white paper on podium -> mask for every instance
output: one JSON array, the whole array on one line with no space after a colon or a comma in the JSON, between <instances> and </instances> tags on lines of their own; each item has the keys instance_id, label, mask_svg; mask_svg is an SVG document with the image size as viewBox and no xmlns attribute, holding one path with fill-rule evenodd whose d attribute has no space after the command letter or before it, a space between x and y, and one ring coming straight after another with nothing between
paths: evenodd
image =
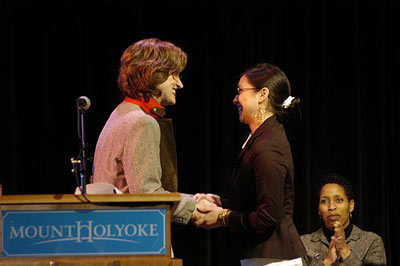
<instances>
[{"instance_id":1,"label":"white paper on podium","mask_svg":"<svg viewBox=\"0 0 400 266\"><path fill-rule=\"evenodd\" d=\"M124 194L114 186L112 184L104 182L100 182L102 183L97 183L87 184L86 187L86 194ZM75 195L80 195L81 193L81 191L79 187L77 187L75 191Z\"/></svg>"},{"instance_id":2,"label":"white paper on podium","mask_svg":"<svg viewBox=\"0 0 400 266\"><path fill-rule=\"evenodd\" d=\"M302 266L303 264L301 258L298 258L290 260L286 260L277 262L276 259L260 258L251 258L249 259L245 259L241 260L241 266Z\"/></svg>"}]
</instances>

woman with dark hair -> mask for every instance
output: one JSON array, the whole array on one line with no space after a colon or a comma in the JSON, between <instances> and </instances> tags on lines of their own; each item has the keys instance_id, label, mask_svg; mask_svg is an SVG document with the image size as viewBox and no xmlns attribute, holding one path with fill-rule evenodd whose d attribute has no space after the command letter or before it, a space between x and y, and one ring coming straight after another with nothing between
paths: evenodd
<instances>
[{"instance_id":1,"label":"woman with dark hair","mask_svg":"<svg viewBox=\"0 0 400 266\"><path fill-rule=\"evenodd\" d=\"M179 74L185 69L187 61L187 55L178 47L171 43L154 38L139 41L129 46L124 52L121 58L118 82L119 88L125 98L112 112L98 139L94 157L94 182L102 182L111 184L124 193L165 193L177 191L176 153L172 123L171 119L165 119L165 106L176 104L176 92L183 87ZM172 221L185 224L189 222L192 216L200 215L196 209L196 204L191 195L182 194L182 201L175 207Z\"/></svg>"},{"instance_id":2,"label":"woman with dark hair","mask_svg":"<svg viewBox=\"0 0 400 266\"><path fill-rule=\"evenodd\" d=\"M349 181L342 176L336 173L325 175L320 181L318 187L318 194L319 200L318 213L323 223L323 227L312 233L300 236L307 250L307 255L303 261L308 265L322 265L326 266L335 265L349 265L353 266L370 265L386 265L386 258L384 244L381 238L375 233L364 231L351 223L351 219L355 204L352 187Z\"/></svg>"},{"instance_id":3,"label":"woman with dark hair","mask_svg":"<svg viewBox=\"0 0 400 266\"><path fill-rule=\"evenodd\" d=\"M301 265L301 258L305 251L293 221L294 189L294 170L290 146L285 134L285 130L280 121L292 111L296 109L300 99L292 96L289 82L286 76L278 67L268 64L261 64L246 71L242 74L238 84L237 94L232 102L238 107L240 122L247 124L251 131L240 152L232 176L230 198L221 200L219 196L211 194L195 194L195 200L207 199L220 205L223 209L210 212L195 222L196 225L207 228L212 228L224 226L228 228L230 249L229 262L225 265L238 265L240 260L242 265L263 265L274 262L285 261L286 265Z\"/></svg>"}]
</instances>

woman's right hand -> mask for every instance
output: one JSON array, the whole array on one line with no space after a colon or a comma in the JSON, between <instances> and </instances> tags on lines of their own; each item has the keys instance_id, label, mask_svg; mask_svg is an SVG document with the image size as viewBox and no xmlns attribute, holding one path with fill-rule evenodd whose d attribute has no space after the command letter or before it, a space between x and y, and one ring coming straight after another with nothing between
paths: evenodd
<instances>
[{"instance_id":1,"label":"woman's right hand","mask_svg":"<svg viewBox=\"0 0 400 266\"><path fill-rule=\"evenodd\" d=\"M215 204L219 207L222 207L222 203L220 197L220 196L213 194L208 193L206 194L202 193L198 193L194 195L193 198L196 202L197 203L204 199L210 202Z\"/></svg>"},{"instance_id":2,"label":"woman's right hand","mask_svg":"<svg viewBox=\"0 0 400 266\"><path fill-rule=\"evenodd\" d=\"M216 205L216 204L209 201L205 199L202 199L198 202L196 202L196 208L199 212L204 213L206 213L217 210L222 210L222 208Z\"/></svg>"}]
</instances>

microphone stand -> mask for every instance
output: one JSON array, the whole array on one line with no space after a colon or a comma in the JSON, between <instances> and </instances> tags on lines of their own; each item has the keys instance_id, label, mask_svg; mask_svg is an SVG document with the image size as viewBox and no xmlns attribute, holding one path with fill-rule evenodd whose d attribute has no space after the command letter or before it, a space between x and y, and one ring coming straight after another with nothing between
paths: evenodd
<instances>
[{"instance_id":1,"label":"microphone stand","mask_svg":"<svg viewBox=\"0 0 400 266\"><path fill-rule=\"evenodd\" d=\"M72 171L75 175L76 181L79 186L80 183L79 189L84 197L86 193L86 185L88 177L88 161L92 159L87 157L87 151L88 143L86 142L85 121L85 112L90 106L90 99L85 96L81 96L76 100L77 112L77 131L80 142L80 150L79 154L77 158L71 158L71 162L73 167Z\"/></svg>"},{"instance_id":2,"label":"microphone stand","mask_svg":"<svg viewBox=\"0 0 400 266\"><path fill-rule=\"evenodd\" d=\"M78 108L78 134L81 141L81 150L80 154L81 156L77 159L80 159L80 168L79 175L80 173L81 192L82 194L86 194L87 171L88 160L87 157L87 145L86 141L85 124L85 111L80 108Z\"/></svg>"}]
</instances>

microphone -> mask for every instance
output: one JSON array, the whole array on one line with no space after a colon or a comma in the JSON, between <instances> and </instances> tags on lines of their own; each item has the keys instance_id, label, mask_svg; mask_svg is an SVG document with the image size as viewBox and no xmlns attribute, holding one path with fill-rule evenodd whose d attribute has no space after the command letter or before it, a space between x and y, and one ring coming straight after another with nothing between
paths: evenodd
<instances>
[{"instance_id":1,"label":"microphone","mask_svg":"<svg viewBox=\"0 0 400 266\"><path fill-rule=\"evenodd\" d=\"M90 108L91 102L89 98L85 96L81 96L76 100L77 108L80 110L86 111L87 110Z\"/></svg>"}]
</instances>

